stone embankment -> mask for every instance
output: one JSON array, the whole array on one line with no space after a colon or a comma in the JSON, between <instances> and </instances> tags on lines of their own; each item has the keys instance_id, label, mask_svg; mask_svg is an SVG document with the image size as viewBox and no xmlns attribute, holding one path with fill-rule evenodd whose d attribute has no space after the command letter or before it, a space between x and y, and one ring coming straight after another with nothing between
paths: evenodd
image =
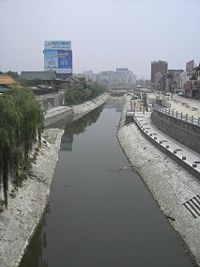
<instances>
[{"instance_id":1,"label":"stone embankment","mask_svg":"<svg viewBox=\"0 0 200 267\"><path fill-rule=\"evenodd\" d=\"M199 180L170 158L164 154L146 139L137 128L136 124L132 123L127 125L124 124L125 118L126 110L130 108L130 99L128 96L122 112L119 131L117 135L120 143L127 157L130 161L135 171L140 175L148 189L149 189L160 208L173 227L179 234L184 242L186 252L188 251L198 265L200 266L200 216L196 217L192 216L191 210L199 210L200 190L200 184Z\"/></svg>"},{"instance_id":2,"label":"stone embankment","mask_svg":"<svg viewBox=\"0 0 200 267\"><path fill-rule=\"evenodd\" d=\"M17 189L16 196L12 198L10 196L8 203L8 208L3 211L0 215L0 267L14 267L18 265L31 238L36 229L45 209L48 199L51 184L57 160L62 136L64 131L57 129L49 129L44 131L42 140L42 144L35 161L32 166L28 179L24 180L22 186Z\"/></svg>"},{"instance_id":3,"label":"stone embankment","mask_svg":"<svg viewBox=\"0 0 200 267\"><path fill-rule=\"evenodd\" d=\"M46 129L43 134L42 145L34 162L31 170L29 174L29 178L23 181L22 187L19 187L15 193L15 196L9 197L8 208L0 213L0 267L16 267L18 266L29 243L42 217L46 207L56 164L57 163L61 140L64 131L59 129ZM103 94L95 99L73 107L74 108L66 107L57 107L48 111L45 117L45 126L49 125L72 114L72 108L74 114L83 115L89 112L105 103L108 96L107 94Z\"/></svg>"},{"instance_id":4,"label":"stone embankment","mask_svg":"<svg viewBox=\"0 0 200 267\"><path fill-rule=\"evenodd\" d=\"M91 111L104 104L106 101L108 97L108 94L106 93L103 94L90 101L85 102L79 105L75 105L71 107L65 106L61 106L50 109L49 109L45 115L45 123L44 121L45 127L46 127L60 120L66 119L68 117L72 115L80 115L82 116Z\"/></svg>"},{"instance_id":5,"label":"stone embankment","mask_svg":"<svg viewBox=\"0 0 200 267\"><path fill-rule=\"evenodd\" d=\"M60 120L65 119L69 116L72 115L72 108L67 106L60 106L58 107L54 107L56 108L49 109L45 115L44 126L46 127Z\"/></svg>"},{"instance_id":6,"label":"stone embankment","mask_svg":"<svg viewBox=\"0 0 200 267\"><path fill-rule=\"evenodd\" d=\"M188 121L184 120L177 116L178 117L166 114L168 113L164 113L162 109L155 108L151 114L151 119L155 126L159 129L165 133L183 144L199 153L200 153L200 125L195 124L197 122L200 122L196 119L194 124L190 121Z\"/></svg>"},{"instance_id":7,"label":"stone embankment","mask_svg":"<svg viewBox=\"0 0 200 267\"><path fill-rule=\"evenodd\" d=\"M91 111L92 110L93 110L102 105L105 103L108 97L108 95L109 94L105 93L92 100L79 105L72 106L73 114L78 115L83 114L83 115Z\"/></svg>"}]
</instances>

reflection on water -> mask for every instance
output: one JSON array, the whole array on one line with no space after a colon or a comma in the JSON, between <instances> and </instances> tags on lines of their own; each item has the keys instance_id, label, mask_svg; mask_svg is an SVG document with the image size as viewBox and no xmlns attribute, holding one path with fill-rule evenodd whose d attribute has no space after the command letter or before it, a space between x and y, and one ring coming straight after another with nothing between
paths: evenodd
<instances>
[{"instance_id":1,"label":"reflection on water","mask_svg":"<svg viewBox=\"0 0 200 267\"><path fill-rule=\"evenodd\" d=\"M70 117L65 120L59 121L52 126L55 127L64 128L65 132L62 138L60 151L72 151L73 136L83 133L86 129L88 127L95 123L98 119L103 109L103 106L101 106L96 109L82 117ZM49 265L45 258L45 249L47 248L46 233L45 229L46 223L46 217L49 212L50 214L50 206L48 205L46 209L46 212L38 227L36 232L33 237L29 246L20 264L20 267L48 267ZM64 186L67 188L67 185Z\"/></svg>"},{"instance_id":2,"label":"reflection on water","mask_svg":"<svg viewBox=\"0 0 200 267\"><path fill-rule=\"evenodd\" d=\"M19 267L134 267L191 267L189 260L186 256L175 233L171 228L137 174L130 171L129 164L116 139L116 126L119 121L120 115L115 109L111 108L111 102L108 108L96 110L79 121L65 127L65 134L62 141L62 149L59 154L59 159L55 172L49 203L52 212L46 213L45 217L33 239ZM72 149L73 140L73 150L69 153L65 149Z\"/></svg>"},{"instance_id":3,"label":"reflection on water","mask_svg":"<svg viewBox=\"0 0 200 267\"><path fill-rule=\"evenodd\" d=\"M62 138L61 146L61 150L70 151L72 151L73 136L74 134L77 135L83 133L86 129L88 127L97 121L103 109L102 105L101 107L100 107L96 109L92 112L82 117L78 120L74 120L70 123L67 123L65 126L65 132Z\"/></svg>"},{"instance_id":4,"label":"reflection on water","mask_svg":"<svg viewBox=\"0 0 200 267\"><path fill-rule=\"evenodd\" d=\"M61 147L60 145L60 150L71 151L72 151L73 135L74 134L70 134L64 133L63 137L62 138Z\"/></svg>"},{"instance_id":5,"label":"reflection on water","mask_svg":"<svg viewBox=\"0 0 200 267\"><path fill-rule=\"evenodd\" d=\"M45 229L46 223L46 216L50 211L50 209L49 204L46 208L45 216L42 219L31 241L31 251L28 246L28 248L25 254L25 257L23 258L21 263L20 266L29 267L47 267L49 266L48 263L44 257L44 252L46 248L47 250L47 241Z\"/></svg>"},{"instance_id":6,"label":"reflection on water","mask_svg":"<svg viewBox=\"0 0 200 267\"><path fill-rule=\"evenodd\" d=\"M68 134L75 134L77 135L84 132L88 126L89 126L96 122L100 115L103 109L103 107L102 106L87 114L78 120L74 120L72 123L68 124L65 125L65 133Z\"/></svg>"},{"instance_id":7,"label":"reflection on water","mask_svg":"<svg viewBox=\"0 0 200 267\"><path fill-rule=\"evenodd\" d=\"M105 108L114 109L117 111L115 112L121 112L122 110L123 102L123 98L121 97L117 97L113 98L108 98L108 99L105 105L104 106Z\"/></svg>"}]
</instances>

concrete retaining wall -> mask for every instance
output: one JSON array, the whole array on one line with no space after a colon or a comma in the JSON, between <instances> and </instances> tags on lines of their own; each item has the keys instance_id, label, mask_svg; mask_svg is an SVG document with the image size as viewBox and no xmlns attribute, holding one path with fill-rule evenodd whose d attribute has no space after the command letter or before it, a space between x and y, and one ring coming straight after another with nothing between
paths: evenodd
<instances>
[{"instance_id":1,"label":"concrete retaining wall","mask_svg":"<svg viewBox=\"0 0 200 267\"><path fill-rule=\"evenodd\" d=\"M173 117L167 115L155 109L151 114L151 118L156 127L175 139L187 146L200 153L200 127Z\"/></svg>"},{"instance_id":2,"label":"concrete retaining wall","mask_svg":"<svg viewBox=\"0 0 200 267\"><path fill-rule=\"evenodd\" d=\"M79 105L72 106L73 114L79 115L80 114L85 114L91 111L104 104L106 101L108 97L108 94L106 93L103 94L90 101L88 101Z\"/></svg>"},{"instance_id":3,"label":"concrete retaining wall","mask_svg":"<svg viewBox=\"0 0 200 267\"><path fill-rule=\"evenodd\" d=\"M37 94L36 99L39 103L41 107L45 110L46 110L63 105L64 103L64 99L65 99L64 95L65 93L63 90L62 92L49 94L42 95L38 95Z\"/></svg>"},{"instance_id":4,"label":"concrete retaining wall","mask_svg":"<svg viewBox=\"0 0 200 267\"><path fill-rule=\"evenodd\" d=\"M44 126L46 127L60 120L63 120L72 115L83 115L91 111L104 104L106 101L108 97L108 95L109 94L105 93L90 101L85 102L79 105L76 105L71 107L65 106L61 106L57 107L47 110L47 112L45 116Z\"/></svg>"},{"instance_id":5,"label":"concrete retaining wall","mask_svg":"<svg viewBox=\"0 0 200 267\"><path fill-rule=\"evenodd\" d=\"M181 156L178 154L174 153L174 152L172 149L168 148L162 143L160 143L158 139L155 139L155 136L153 137L149 132L144 130L143 126L138 120L137 118L134 118L134 121L140 131L147 139L164 153L172 159L174 160L184 168L190 173L197 177L199 180L200 178L200 174L199 170L193 167L189 161L185 159L183 160ZM157 138L157 135L156 137Z\"/></svg>"},{"instance_id":6,"label":"concrete retaining wall","mask_svg":"<svg viewBox=\"0 0 200 267\"><path fill-rule=\"evenodd\" d=\"M46 127L60 120L65 119L69 116L72 115L72 108L70 107L64 106L62 106L60 107L48 110L45 116L44 125Z\"/></svg>"}]
</instances>

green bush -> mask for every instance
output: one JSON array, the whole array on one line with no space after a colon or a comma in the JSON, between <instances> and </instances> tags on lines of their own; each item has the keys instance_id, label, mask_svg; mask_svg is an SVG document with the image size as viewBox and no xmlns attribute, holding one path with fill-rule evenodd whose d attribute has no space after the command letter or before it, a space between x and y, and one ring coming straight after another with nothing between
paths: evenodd
<instances>
[{"instance_id":1,"label":"green bush","mask_svg":"<svg viewBox=\"0 0 200 267\"><path fill-rule=\"evenodd\" d=\"M96 83L88 83L88 85L85 81L82 85L75 85L70 88L65 95L65 105L70 105L68 106L80 104L84 102L92 99L98 96L104 92L105 92L105 88L102 86Z\"/></svg>"}]
</instances>

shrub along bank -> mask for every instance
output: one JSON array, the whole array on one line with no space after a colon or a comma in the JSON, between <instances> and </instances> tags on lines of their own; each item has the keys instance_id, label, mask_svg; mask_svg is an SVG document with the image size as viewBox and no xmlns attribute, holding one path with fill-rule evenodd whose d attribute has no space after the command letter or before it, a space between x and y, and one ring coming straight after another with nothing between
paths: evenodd
<instances>
[{"instance_id":1,"label":"shrub along bank","mask_svg":"<svg viewBox=\"0 0 200 267\"><path fill-rule=\"evenodd\" d=\"M9 200L7 196L9 183L12 183L14 187L18 186L21 183L23 176L29 165L29 154L31 150L34 143L38 137L40 142L41 135L43 128L43 112L38 104L35 99L31 91L25 88L12 88L9 93L0 97L0 167L0 188L3 192L3 201L6 207Z\"/></svg>"},{"instance_id":2,"label":"shrub along bank","mask_svg":"<svg viewBox=\"0 0 200 267\"><path fill-rule=\"evenodd\" d=\"M105 92L106 88L101 85L97 84L99 83L95 83L83 81L79 85L75 85L70 88L65 95L65 105L69 105L68 106L80 104L86 101L92 100L94 98L100 95Z\"/></svg>"}]
</instances>

